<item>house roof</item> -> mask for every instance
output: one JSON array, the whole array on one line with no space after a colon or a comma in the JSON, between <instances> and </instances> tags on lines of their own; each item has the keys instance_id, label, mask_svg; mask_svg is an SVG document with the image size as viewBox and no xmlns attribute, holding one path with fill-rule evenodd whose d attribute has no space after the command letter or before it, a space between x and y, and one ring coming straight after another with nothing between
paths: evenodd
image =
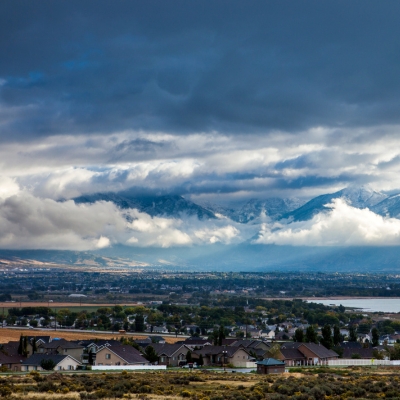
<instances>
[{"instance_id":1,"label":"house roof","mask_svg":"<svg viewBox=\"0 0 400 400\"><path fill-rule=\"evenodd\" d=\"M261 361L256 362L256 364L260 365L269 366L281 366L286 364L283 361L277 360L273 358L268 358Z\"/></svg>"},{"instance_id":2,"label":"house roof","mask_svg":"<svg viewBox=\"0 0 400 400\"><path fill-rule=\"evenodd\" d=\"M244 340L238 340L231 344L234 346L242 346L249 349L252 348L256 348L262 344L264 344L269 347L270 347L270 344L267 343L260 340L242 339Z\"/></svg>"},{"instance_id":3,"label":"house roof","mask_svg":"<svg viewBox=\"0 0 400 400\"><path fill-rule=\"evenodd\" d=\"M155 343L157 344L151 344L151 345L154 349L157 355L165 355L168 357L170 357L182 348L186 353L190 349L185 346L185 345L180 343L174 344L169 344L167 343L163 344L159 344Z\"/></svg>"},{"instance_id":4,"label":"house roof","mask_svg":"<svg viewBox=\"0 0 400 400\"><path fill-rule=\"evenodd\" d=\"M345 358L352 358L353 354L358 354L360 355L362 359L369 359L374 358L373 354L374 350L373 348L344 348L342 357Z\"/></svg>"},{"instance_id":5,"label":"house roof","mask_svg":"<svg viewBox=\"0 0 400 400\"><path fill-rule=\"evenodd\" d=\"M347 348L358 349L363 347L363 345L359 342L342 342L341 344L340 342L340 347L343 348Z\"/></svg>"},{"instance_id":6,"label":"house roof","mask_svg":"<svg viewBox=\"0 0 400 400\"><path fill-rule=\"evenodd\" d=\"M124 360L129 364L147 364L150 362L144 358L137 349L129 345L119 345L121 346L116 346L108 347L107 350L112 352Z\"/></svg>"},{"instance_id":7,"label":"house roof","mask_svg":"<svg viewBox=\"0 0 400 400\"><path fill-rule=\"evenodd\" d=\"M325 358L338 357L338 354L335 352L326 348L322 345L313 343L301 343L300 347L299 345L299 349L301 352L301 347L303 346L307 348L312 352L318 357L321 358Z\"/></svg>"},{"instance_id":8,"label":"house roof","mask_svg":"<svg viewBox=\"0 0 400 400\"><path fill-rule=\"evenodd\" d=\"M304 359L304 354L303 354L296 348L291 348L287 349L282 347L280 351L283 356L285 360L289 360Z\"/></svg>"},{"instance_id":9,"label":"house roof","mask_svg":"<svg viewBox=\"0 0 400 400\"><path fill-rule=\"evenodd\" d=\"M198 354L198 355L202 354L204 356L211 355L224 354L225 351L227 357L232 357L238 350L242 350L249 354L249 352L246 348L235 346L213 346L209 345L211 346L206 346L201 349L194 351L194 354Z\"/></svg>"},{"instance_id":10,"label":"house roof","mask_svg":"<svg viewBox=\"0 0 400 400\"><path fill-rule=\"evenodd\" d=\"M196 338L189 338L184 341L182 341L179 343L190 345L203 345L210 344L213 342L211 341L206 339Z\"/></svg>"},{"instance_id":11,"label":"house roof","mask_svg":"<svg viewBox=\"0 0 400 400\"><path fill-rule=\"evenodd\" d=\"M41 341L45 343L47 343L51 342L51 337L49 336L28 336L28 340L30 341L35 338L36 342Z\"/></svg>"},{"instance_id":12,"label":"house roof","mask_svg":"<svg viewBox=\"0 0 400 400\"><path fill-rule=\"evenodd\" d=\"M7 364L18 364L23 362L27 358L20 355L8 355L1 352L0 353L0 365Z\"/></svg>"},{"instance_id":13,"label":"house roof","mask_svg":"<svg viewBox=\"0 0 400 400\"><path fill-rule=\"evenodd\" d=\"M40 345L40 347L47 349L56 349L59 347L66 349L71 348L69 349L76 348L81 349L85 347L75 342L71 342L64 339L60 339L62 340L53 341L49 343L45 343Z\"/></svg>"},{"instance_id":14,"label":"house roof","mask_svg":"<svg viewBox=\"0 0 400 400\"><path fill-rule=\"evenodd\" d=\"M76 341L74 342L85 347L87 347L91 345L96 345L97 347L106 346L104 345L112 346L117 345L121 345L121 342L117 340L92 339L90 340L82 340Z\"/></svg>"},{"instance_id":15,"label":"house roof","mask_svg":"<svg viewBox=\"0 0 400 400\"><path fill-rule=\"evenodd\" d=\"M18 355L18 353L19 341L10 341L10 342L2 344L1 347L1 351L7 355L10 356Z\"/></svg>"},{"instance_id":16,"label":"house roof","mask_svg":"<svg viewBox=\"0 0 400 400\"><path fill-rule=\"evenodd\" d=\"M45 354L35 353L23 362L22 361L22 365L31 365L40 366L42 360L44 359L46 360L51 359L55 364L56 365L63 361L65 358L69 358L76 362L77 364L81 363L69 355L49 354Z\"/></svg>"}]
</instances>

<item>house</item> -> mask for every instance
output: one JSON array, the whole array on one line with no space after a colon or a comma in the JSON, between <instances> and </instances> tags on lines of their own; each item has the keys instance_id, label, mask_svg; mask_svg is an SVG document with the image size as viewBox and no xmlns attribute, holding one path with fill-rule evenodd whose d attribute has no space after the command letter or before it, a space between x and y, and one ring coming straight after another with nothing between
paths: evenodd
<instances>
[{"instance_id":1,"label":"house","mask_svg":"<svg viewBox=\"0 0 400 400\"><path fill-rule=\"evenodd\" d=\"M165 334L168 333L168 329L164 325L162 326L158 326L148 325L145 330L145 332L154 333L161 333Z\"/></svg>"},{"instance_id":2,"label":"house","mask_svg":"<svg viewBox=\"0 0 400 400\"><path fill-rule=\"evenodd\" d=\"M37 353L42 354L57 354L70 355L77 360L82 361L82 355L85 347L81 345L76 342L68 341L63 339L61 340L54 340L49 343L40 343L37 349Z\"/></svg>"},{"instance_id":3,"label":"house","mask_svg":"<svg viewBox=\"0 0 400 400\"><path fill-rule=\"evenodd\" d=\"M187 353L190 349L189 347L181 343L171 344L151 344L159 358L158 362L160 365L175 366L179 366L180 362L186 361L186 357Z\"/></svg>"},{"instance_id":4,"label":"house","mask_svg":"<svg viewBox=\"0 0 400 400\"><path fill-rule=\"evenodd\" d=\"M190 337L183 341L178 342L181 343L192 349L197 348L201 348L205 346L212 345L212 341L207 339L205 339L198 337Z\"/></svg>"},{"instance_id":5,"label":"house","mask_svg":"<svg viewBox=\"0 0 400 400\"><path fill-rule=\"evenodd\" d=\"M326 348L322 344L308 343L293 342L291 343L286 343L282 345L280 351L281 355L279 358L283 361L285 361L286 365L320 365L327 364L329 360L333 360L338 359L339 355L335 352Z\"/></svg>"},{"instance_id":6,"label":"house","mask_svg":"<svg viewBox=\"0 0 400 400\"><path fill-rule=\"evenodd\" d=\"M255 367L255 357L253 357L247 349L241 346L206 346L201 349L197 350L192 353L192 358L195 362L202 354L204 365L216 365L231 364L235 367Z\"/></svg>"},{"instance_id":7,"label":"house","mask_svg":"<svg viewBox=\"0 0 400 400\"><path fill-rule=\"evenodd\" d=\"M297 366L304 365L305 363L305 359L304 354L299 351L298 348L282 348L280 349L281 357L278 357L285 362L286 366Z\"/></svg>"},{"instance_id":8,"label":"house","mask_svg":"<svg viewBox=\"0 0 400 400\"><path fill-rule=\"evenodd\" d=\"M148 339L150 339L151 343L156 343L165 344L166 342L165 338L161 337L163 336L158 336L154 335L153 336L149 336Z\"/></svg>"},{"instance_id":9,"label":"house","mask_svg":"<svg viewBox=\"0 0 400 400\"><path fill-rule=\"evenodd\" d=\"M361 347L359 348L344 348L343 351L342 358L346 359L357 358L366 359L370 359L375 358L374 355L375 349L370 347L366 348Z\"/></svg>"},{"instance_id":10,"label":"house","mask_svg":"<svg viewBox=\"0 0 400 400\"><path fill-rule=\"evenodd\" d=\"M275 331L268 329L264 329L266 330L262 330L261 333L260 337L263 338L273 340L275 339Z\"/></svg>"},{"instance_id":11,"label":"house","mask_svg":"<svg viewBox=\"0 0 400 400\"><path fill-rule=\"evenodd\" d=\"M273 358L268 358L261 361L256 362L257 366L257 373L260 374L277 374L284 373L285 371L285 364L283 361L277 360Z\"/></svg>"},{"instance_id":12,"label":"house","mask_svg":"<svg viewBox=\"0 0 400 400\"><path fill-rule=\"evenodd\" d=\"M5 354L2 352L0 352L0 367L6 367L8 370L13 371L20 371L21 369L21 365L26 359L27 358L20 355L9 355Z\"/></svg>"},{"instance_id":13,"label":"house","mask_svg":"<svg viewBox=\"0 0 400 400\"><path fill-rule=\"evenodd\" d=\"M129 345L121 345L117 346L105 346L97 351L95 361L93 365L102 366L129 365L149 365L149 361L144 358L137 349Z\"/></svg>"},{"instance_id":14,"label":"house","mask_svg":"<svg viewBox=\"0 0 400 400\"><path fill-rule=\"evenodd\" d=\"M371 336L369 334L359 333L357 335L358 340L362 343L369 343L371 340Z\"/></svg>"},{"instance_id":15,"label":"house","mask_svg":"<svg viewBox=\"0 0 400 400\"><path fill-rule=\"evenodd\" d=\"M43 360L52 360L55 366L53 370L57 371L66 370L76 370L78 366L82 366L80 362L69 355L51 354L40 354L36 353L21 363L21 371L31 371L35 370L40 371L44 370L41 365Z\"/></svg>"}]
</instances>

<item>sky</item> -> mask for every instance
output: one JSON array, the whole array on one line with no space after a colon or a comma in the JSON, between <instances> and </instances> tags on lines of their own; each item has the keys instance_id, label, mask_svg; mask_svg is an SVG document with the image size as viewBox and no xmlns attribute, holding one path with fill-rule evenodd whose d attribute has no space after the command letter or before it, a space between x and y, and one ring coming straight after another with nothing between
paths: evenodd
<instances>
[{"instance_id":1,"label":"sky","mask_svg":"<svg viewBox=\"0 0 400 400\"><path fill-rule=\"evenodd\" d=\"M165 246L242 241L258 232L265 243L306 244L293 233L306 230L311 241L317 225L283 228L289 238L277 237L271 226L244 227L223 220L208 224L192 220L157 219L132 211L143 226L126 226L126 218L111 203L77 207L70 199L83 194L130 189L133 193L178 194L197 202L228 204L272 197L307 199L354 185L368 185L376 190L392 194L400 190L400 27L398 21L400 3L393 0L327 0L237 1L233 0L171 1L74 0L54 1L4 0L0 5L0 247L89 249L120 243L136 246ZM379 244L389 235L389 243L398 244L396 222L364 217L378 230ZM354 238L341 239L341 227L337 235L316 242L352 244ZM335 212L354 214L346 205L334 203ZM359 232L360 219L355 217L352 226ZM371 243L364 234L355 243ZM329 222L335 226L336 216L331 213Z\"/></svg>"}]
</instances>

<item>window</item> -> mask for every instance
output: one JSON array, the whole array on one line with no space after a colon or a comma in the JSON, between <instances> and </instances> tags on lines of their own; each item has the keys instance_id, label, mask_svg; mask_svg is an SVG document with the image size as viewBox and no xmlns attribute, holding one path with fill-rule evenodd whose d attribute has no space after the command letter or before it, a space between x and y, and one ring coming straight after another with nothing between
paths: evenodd
<instances>
[{"instance_id":1,"label":"window","mask_svg":"<svg viewBox=\"0 0 400 400\"><path fill-rule=\"evenodd\" d=\"M106 359L110 359L111 358L111 354L107 353L105 356Z\"/></svg>"}]
</instances>

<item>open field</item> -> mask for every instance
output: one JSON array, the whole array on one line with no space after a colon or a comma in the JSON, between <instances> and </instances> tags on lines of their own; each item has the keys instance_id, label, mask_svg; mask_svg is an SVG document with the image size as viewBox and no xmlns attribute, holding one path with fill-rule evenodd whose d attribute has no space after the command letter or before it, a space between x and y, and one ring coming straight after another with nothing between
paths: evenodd
<instances>
[{"instance_id":1,"label":"open field","mask_svg":"<svg viewBox=\"0 0 400 400\"><path fill-rule=\"evenodd\" d=\"M112 339L116 338L127 337L137 339L142 339L149 336L145 333L141 335L129 334L105 333L89 332L85 331L79 332L57 331L51 330L31 330L0 328L0 343L6 343L10 341L18 341L21 335L32 336L50 336L53 338L63 338L67 340L94 339L96 338L101 339ZM179 340L183 340L185 338L179 337L178 338L172 337L164 337L168 343L174 343Z\"/></svg>"},{"instance_id":2,"label":"open field","mask_svg":"<svg viewBox=\"0 0 400 400\"><path fill-rule=\"evenodd\" d=\"M95 308L104 307L112 307L116 305L120 305L126 307L134 307L143 304L135 302L124 302L120 303L116 302L110 303L102 302L104 303L92 303L82 302L76 300L69 302L46 302L48 301L42 302L34 301L30 302L26 301L22 302L17 301L15 302L0 302L0 308L29 307L42 307L59 308L82 307L97 307Z\"/></svg>"},{"instance_id":3,"label":"open field","mask_svg":"<svg viewBox=\"0 0 400 400\"><path fill-rule=\"evenodd\" d=\"M365 399L389 398L395 399L400 397L400 381L398 370L388 369L385 375L380 374L377 370L356 368L347 369L327 368L305 368L304 373L265 375L215 372L204 370L190 372L181 370L177 371L129 372L125 371L96 373L89 372L75 373L39 373L35 371L24 374L13 374L0 378L0 395L12 399L34 399L38 400L57 399L120 399L175 400L186 398L201 400L250 400L329 399L335 400L360 398Z\"/></svg>"}]
</instances>

